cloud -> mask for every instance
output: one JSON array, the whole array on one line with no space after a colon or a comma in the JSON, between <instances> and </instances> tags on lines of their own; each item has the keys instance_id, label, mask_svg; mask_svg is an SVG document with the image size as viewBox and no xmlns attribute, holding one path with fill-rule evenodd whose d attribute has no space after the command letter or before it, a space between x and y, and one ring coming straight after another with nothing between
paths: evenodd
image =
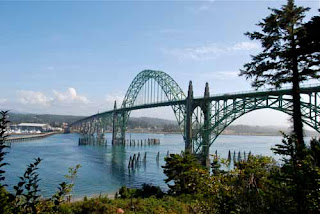
<instances>
[{"instance_id":1,"label":"cloud","mask_svg":"<svg viewBox=\"0 0 320 214\"><path fill-rule=\"evenodd\" d=\"M229 46L216 44L217 43L211 43L209 44L196 47L189 47L185 48L168 49L163 50L164 55L165 54L174 56L181 60L187 59L196 60L206 60L213 59L225 54L234 54L238 52L255 50L259 48L259 44L252 42L240 42Z\"/></svg>"},{"instance_id":2,"label":"cloud","mask_svg":"<svg viewBox=\"0 0 320 214\"><path fill-rule=\"evenodd\" d=\"M197 60L214 58L220 54L222 50L218 46L214 44L209 44L211 45L207 45L196 47L191 47L180 49L178 49L164 50L164 53L167 54L172 55L180 59L180 60L184 59L188 59Z\"/></svg>"},{"instance_id":3,"label":"cloud","mask_svg":"<svg viewBox=\"0 0 320 214\"><path fill-rule=\"evenodd\" d=\"M241 42L234 44L231 48L231 50L238 51L247 51L252 50L259 49L260 46L256 43L252 42Z\"/></svg>"},{"instance_id":4,"label":"cloud","mask_svg":"<svg viewBox=\"0 0 320 214\"><path fill-rule=\"evenodd\" d=\"M54 90L53 92L54 96L54 100L55 102L64 103L70 103L75 102L87 104L90 103L90 102L87 97L80 95L78 95L76 89L71 87L69 88L68 88L66 92L59 92Z\"/></svg>"},{"instance_id":5,"label":"cloud","mask_svg":"<svg viewBox=\"0 0 320 214\"><path fill-rule=\"evenodd\" d=\"M31 91L19 90L21 91L17 91L17 95L18 99L19 102L25 105L29 104L33 105L48 106L49 106L51 101L52 101L52 98L47 97L46 95L40 92Z\"/></svg>"},{"instance_id":6,"label":"cloud","mask_svg":"<svg viewBox=\"0 0 320 214\"><path fill-rule=\"evenodd\" d=\"M202 72L201 75L197 76L202 80L206 81L217 80L229 80L234 78L238 78L239 71L213 71L211 72ZM180 74L186 76L187 76L194 79L194 74L190 73L184 73L184 72Z\"/></svg>"},{"instance_id":7,"label":"cloud","mask_svg":"<svg viewBox=\"0 0 320 214\"><path fill-rule=\"evenodd\" d=\"M78 104L76 103L86 104L90 103L90 102L87 97L80 95L78 95L76 90L77 89L69 87L66 92L60 92L53 90L53 96L50 96L40 92L23 90L17 91L17 98L19 103L26 105L37 105L40 107L49 107L53 105L59 106L69 104Z\"/></svg>"},{"instance_id":8,"label":"cloud","mask_svg":"<svg viewBox=\"0 0 320 214\"><path fill-rule=\"evenodd\" d=\"M239 71L220 71L216 72L212 72L211 77L216 78L214 79L227 80L231 78L238 78Z\"/></svg>"},{"instance_id":9,"label":"cloud","mask_svg":"<svg viewBox=\"0 0 320 214\"><path fill-rule=\"evenodd\" d=\"M213 4L216 1L214 0L210 0L202 2L201 3L199 6L197 3L197 6L189 9L191 9L191 13L192 12L196 14L206 11L210 10L212 8Z\"/></svg>"}]
</instances>

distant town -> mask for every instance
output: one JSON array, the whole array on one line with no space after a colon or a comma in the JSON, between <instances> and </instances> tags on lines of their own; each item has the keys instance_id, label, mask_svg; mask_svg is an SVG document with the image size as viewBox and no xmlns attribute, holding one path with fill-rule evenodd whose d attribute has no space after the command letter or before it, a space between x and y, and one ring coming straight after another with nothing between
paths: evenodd
<instances>
[{"instance_id":1,"label":"distant town","mask_svg":"<svg viewBox=\"0 0 320 214\"><path fill-rule=\"evenodd\" d=\"M63 127L53 127L48 124L32 123L21 123L17 124L11 124L8 130L8 134L37 134L49 132L63 132L68 125L67 123L63 123Z\"/></svg>"}]
</instances>

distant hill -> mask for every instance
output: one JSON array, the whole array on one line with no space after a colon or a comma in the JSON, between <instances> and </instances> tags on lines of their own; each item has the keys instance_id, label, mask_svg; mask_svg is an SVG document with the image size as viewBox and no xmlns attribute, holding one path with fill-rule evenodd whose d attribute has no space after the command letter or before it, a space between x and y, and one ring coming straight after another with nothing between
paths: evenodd
<instances>
[{"instance_id":1,"label":"distant hill","mask_svg":"<svg viewBox=\"0 0 320 214\"><path fill-rule=\"evenodd\" d=\"M282 131L286 133L290 133L290 129L286 127L272 126L258 126L240 125L231 125L225 129L223 133L224 134L243 135L265 135L276 136L281 135L280 131ZM317 131L309 130L305 130L305 135L308 136L319 136L319 133L315 132Z\"/></svg>"},{"instance_id":2,"label":"distant hill","mask_svg":"<svg viewBox=\"0 0 320 214\"><path fill-rule=\"evenodd\" d=\"M136 117L130 117L128 124L128 130L132 131L151 132L180 132L179 128L176 121L156 118L144 117L134 118ZM47 123L53 126L61 126L63 122L70 124L85 117L83 116L61 115L41 114L17 113L10 112L9 115L9 120L15 124L24 122L35 123ZM271 126L261 126L239 125L231 125L226 128L222 134L237 135L275 135L281 135L279 131L289 132L289 129L285 127ZM306 130L305 133L308 136L319 136L319 134L315 131Z\"/></svg>"},{"instance_id":3,"label":"distant hill","mask_svg":"<svg viewBox=\"0 0 320 214\"><path fill-rule=\"evenodd\" d=\"M85 117L81 116L63 115L39 114L19 113L13 113L9 112L9 118L10 122L16 124L25 122L34 123L47 123L54 126L60 126L62 123L66 123L70 124L74 122L83 118Z\"/></svg>"}]
</instances>

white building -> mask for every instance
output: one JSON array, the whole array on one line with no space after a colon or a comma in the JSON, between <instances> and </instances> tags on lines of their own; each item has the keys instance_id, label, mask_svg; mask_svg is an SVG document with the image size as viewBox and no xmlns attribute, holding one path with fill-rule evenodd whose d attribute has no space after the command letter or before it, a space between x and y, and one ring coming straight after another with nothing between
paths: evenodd
<instances>
[{"instance_id":1,"label":"white building","mask_svg":"<svg viewBox=\"0 0 320 214\"><path fill-rule=\"evenodd\" d=\"M20 124L12 126L10 126L12 132L29 133L34 133L47 132L52 130L52 128L49 124L31 123L20 123Z\"/></svg>"}]
</instances>

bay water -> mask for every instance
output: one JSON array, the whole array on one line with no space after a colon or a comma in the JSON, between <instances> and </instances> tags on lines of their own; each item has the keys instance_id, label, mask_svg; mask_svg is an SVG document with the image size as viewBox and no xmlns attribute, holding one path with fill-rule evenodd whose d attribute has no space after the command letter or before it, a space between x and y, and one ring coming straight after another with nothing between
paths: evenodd
<instances>
[{"instance_id":1,"label":"bay water","mask_svg":"<svg viewBox=\"0 0 320 214\"><path fill-rule=\"evenodd\" d=\"M40 187L43 196L48 197L54 194L57 190L58 184L68 180L64 177L68 172L68 168L73 167L79 164L82 166L79 170L73 194L77 198L102 194L113 194L123 185L130 187L139 187L144 183L152 184L159 186L165 190L167 186L164 181L165 177L162 167L165 163L164 158L168 153L179 153L184 150L184 142L181 134L162 134L140 133L127 133L127 139L131 139L142 140L150 138L156 138L160 139L160 145L144 146L111 146L111 134L106 134L108 145L104 146L95 146L91 145L81 146L78 145L79 134L72 133L70 134L58 134L37 140L24 142L12 143L4 160L11 165L5 166L5 182L8 186L8 191L13 191L13 186L16 185L29 163L33 162L34 158L40 157L43 160L39 166L40 182ZM244 150L247 155L250 150L252 154L259 155L257 154L272 156L276 158L270 149L282 141L282 136L248 136L220 135L213 144L210 149L210 154L214 154L216 150L221 158L227 158L229 149L232 153L232 155L235 150L237 155L240 150L242 157ZM147 153L146 162L140 164L134 169L128 169L128 159L139 151L142 159L146 151ZM159 161L155 160L159 151L160 155Z\"/></svg>"}]
</instances>

